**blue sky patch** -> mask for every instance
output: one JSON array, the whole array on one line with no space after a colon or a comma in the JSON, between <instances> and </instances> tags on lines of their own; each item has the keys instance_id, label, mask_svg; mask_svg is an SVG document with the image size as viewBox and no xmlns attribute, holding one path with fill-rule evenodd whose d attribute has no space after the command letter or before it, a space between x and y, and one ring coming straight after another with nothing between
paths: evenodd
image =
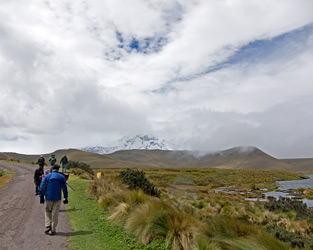
<instances>
[{"instance_id":1,"label":"blue sky patch","mask_svg":"<svg viewBox=\"0 0 313 250\"><path fill-rule=\"evenodd\" d=\"M235 54L230 57L226 61L221 63L223 65L230 65L242 62L256 63L256 62L268 59L279 58L285 56L283 55L301 53L302 50L306 48L306 44L313 32L313 25L309 25L301 28L281 35L270 39L266 39L253 41L241 47Z\"/></svg>"},{"instance_id":2,"label":"blue sky patch","mask_svg":"<svg viewBox=\"0 0 313 250\"><path fill-rule=\"evenodd\" d=\"M123 34L117 31L116 33L116 37L119 43L117 48L121 48L124 49L128 52L130 52L134 51L138 53L148 54L152 53L156 53L160 51L164 46L167 42L167 39L164 37L158 37L160 36L152 37L147 37L142 39L138 39L134 37L129 40L130 39L124 39Z\"/></svg>"},{"instance_id":3,"label":"blue sky patch","mask_svg":"<svg viewBox=\"0 0 313 250\"><path fill-rule=\"evenodd\" d=\"M190 81L197 78L207 74L215 72L233 65L240 64L255 64L264 61L269 60L267 61L287 59L305 50L309 46L308 41L313 33L313 24L312 24L290 32L281 35L270 39L256 40L244 45L237 50L234 54L224 61L211 66L202 72L174 79L170 82Z\"/></svg>"}]
</instances>

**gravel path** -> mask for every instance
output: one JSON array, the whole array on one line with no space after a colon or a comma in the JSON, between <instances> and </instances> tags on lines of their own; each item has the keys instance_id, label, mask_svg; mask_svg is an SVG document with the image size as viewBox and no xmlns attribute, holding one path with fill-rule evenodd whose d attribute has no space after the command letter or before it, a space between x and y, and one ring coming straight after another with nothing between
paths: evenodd
<instances>
[{"instance_id":1,"label":"gravel path","mask_svg":"<svg viewBox=\"0 0 313 250\"><path fill-rule=\"evenodd\" d=\"M30 165L7 162L0 162L0 167L8 168L13 170L16 173L10 182L0 189L0 249L3 250L51 250L49 249L58 250L67 249L68 244L67 239L71 232L68 222L64 204L61 205L59 216L59 222L57 228L57 234L53 236L47 235L44 234L44 205L39 203L39 197L35 195L35 186L33 181L33 177L36 166Z\"/></svg>"}]
</instances>

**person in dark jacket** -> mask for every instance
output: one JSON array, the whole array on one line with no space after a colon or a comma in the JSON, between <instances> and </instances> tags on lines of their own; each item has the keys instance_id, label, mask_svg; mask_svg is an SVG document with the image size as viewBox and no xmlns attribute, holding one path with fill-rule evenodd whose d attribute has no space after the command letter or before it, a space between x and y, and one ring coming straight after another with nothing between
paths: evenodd
<instances>
[{"instance_id":1,"label":"person in dark jacket","mask_svg":"<svg viewBox=\"0 0 313 250\"><path fill-rule=\"evenodd\" d=\"M41 155L38 160L37 162L39 166L40 167L44 168L45 162L45 157L44 159L43 155Z\"/></svg>"},{"instance_id":2,"label":"person in dark jacket","mask_svg":"<svg viewBox=\"0 0 313 250\"><path fill-rule=\"evenodd\" d=\"M54 165L50 174L46 175L41 184L39 190L40 203L43 204L46 202L45 208L45 233L48 234L51 230L51 235L56 235L56 229L58 222L58 215L61 203L62 195L62 189L63 191L63 203L66 204L68 203L68 194L66 182L65 178L59 171L60 165ZM46 201L45 200L46 197Z\"/></svg>"},{"instance_id":3,"label":"person in dark jacket","mask_svg":"<svg viewBox=\"0 0 313 250\"><path fill-rule=\"evenodd\" d=\"M62 172L66 172L66 167L68 160L67 156L65 155L64 155L61 160L60 162L62 165Z\"/></svg>"},{"instance_id":4,"label":"person in dark jacket","mask_svg":"<svg viewBox=\"0 0 313 250\"><path fill-rule=\"evenodd\" d=\"M44 174L44 168L40 166L35 170L34 176L35 190L35 195L38 195L39 191L39 187L41 183L43 174Z\"/></svg>"}]
</instances>

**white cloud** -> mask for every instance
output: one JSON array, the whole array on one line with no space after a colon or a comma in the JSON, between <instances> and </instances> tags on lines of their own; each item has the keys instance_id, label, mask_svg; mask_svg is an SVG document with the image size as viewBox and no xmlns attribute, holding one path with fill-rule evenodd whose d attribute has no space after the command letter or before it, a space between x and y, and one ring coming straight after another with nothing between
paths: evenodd
<instances>
[{"instance_id":1,"label":"white cloud","mask_svg":"<svg viewBox=\"0 0 313 250\"><path fill-rule=\"evenodd\" d=\"M258 146L278 157L310 156L313 146L308 139L313 136L310 128L313 122L309 110L312 105L312 44L313 2L308 0L250 1L239 0L209 1L200 0L102 1L5 1L0 7L0 151L16 151L30 153L39 153L62 148L95 143L106 138L122 136L135 133L148 132L171 138L190 148L210 150L216 150L239 145L249 145ZM295 125L298 120L305 121L300 129Z\"/></svg>"}]
</instances>

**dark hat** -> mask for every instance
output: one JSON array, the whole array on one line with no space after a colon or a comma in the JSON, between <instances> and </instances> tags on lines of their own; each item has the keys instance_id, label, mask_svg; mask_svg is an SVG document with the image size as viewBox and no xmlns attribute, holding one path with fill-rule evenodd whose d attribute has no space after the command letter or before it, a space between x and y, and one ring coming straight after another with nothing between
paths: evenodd
<instances>
[{"instance_id":1,"label":"dark hat","mask_svg":"<svg viewBox=\"0 0 313 250\"><path fill-rule=\"evenodd\" d=\"M59 170L60 166L56 164L52 167L52 170Z\"/></svg>"}]
</instances>

